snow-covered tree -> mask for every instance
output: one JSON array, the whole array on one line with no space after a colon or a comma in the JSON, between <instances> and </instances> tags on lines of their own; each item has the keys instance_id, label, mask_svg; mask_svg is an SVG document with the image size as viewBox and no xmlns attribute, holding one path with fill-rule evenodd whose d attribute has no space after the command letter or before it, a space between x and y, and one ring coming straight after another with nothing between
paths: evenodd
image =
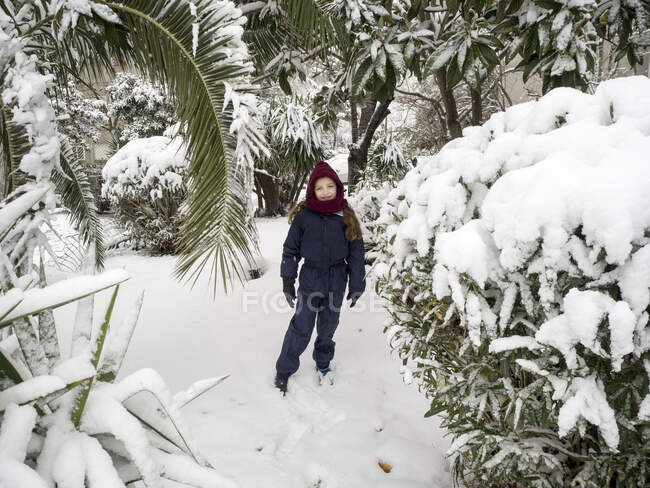
<instances>
[{"instance_id":1,"label":"snow-covered tree","mask_svg":"<svg viewBox=\"0 0 650 488\"><path fill-rule=\"evenodd\" d=\"M175 118L173 106L169 97L165 95L162 89L154 85L140 76L120 71L112 83L106 88L109 97L108 108L108 115L111 119L111 132L117 148L132 140L156 136L161 136L167 128L175 123Z\"/></svg>"},{"instance_id":2,"label":"snow-covered tree","mask_svg":"<svg viewBox=\"0 0 650 488\"><path fill-rule=\"evenodd\" d=\"M255 175L255 186L258 197L259 207L266 216L285 212L296 202L301 189L304 185L310 172L316 163L325 158L325 151L323 146L321 126L318 124L309 99L297 96L290 97L275 97L269 104L263 120L269 153L258 159Z\"/></svg>"},{"instance_id":3,"label":"snow-covered tree","mask_svg":"<svg viewBox=\"0 0 650 488\"><path fill-rule=\"evenodd\" d=\"M117 219L130 235L132 243L163 253L175 253L179 238L182 221L179 209L185 198L187 189L184 181L187 175L186 149L181 138L171 139L164 136L158 136L142 139L134 139L118 150L106 163L102 171L104 183L102 187L102 196L110 201L115 209Z\"/></svg>"},{"instance_id":4,"label":"snow-covered tree","mask_svg":"<svg viewBox=\"0 0 650 488\"><path fill-rule=\"evenodd\" d=\"M650 481L650 171L647 159L650 137L647 114L650 109L650 80L644 76L610 80L601 84L593 96L568 88L556 88L537 101L516 105L494 115L481 127L466 128L462 137L448 143L436 156L422 160L384 200L377 223L374 273L378 276L381 293L389 302L388 339L404 361L404 381L416 381L432 401L428 415L439 414L455 439L451 449L457 475L469 486L510 485L544 487L646 486Z\"/></svg>"},{"instance_id":5,"label":"snow-covered tree","mask_svg":"<svg viewBox=\"0 0 650 488\"><path fill-rule=\"evenodd\" d=\"M58 97L52 100L57 118L57 128L60 134L65 135L73 146L80 146L87 150L90 142L97 143L100 137L101 129L107 125L108 121L105 102L96 98L86 98L73 81L69 81L66 88L58 92Z\"/></svg>"}]
</instances>

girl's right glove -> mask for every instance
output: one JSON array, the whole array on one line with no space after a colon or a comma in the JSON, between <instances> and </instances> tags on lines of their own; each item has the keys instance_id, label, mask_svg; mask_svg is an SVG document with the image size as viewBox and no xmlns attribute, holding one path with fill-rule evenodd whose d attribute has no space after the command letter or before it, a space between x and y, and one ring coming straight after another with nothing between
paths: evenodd
<instances>
[{"instance_id":1,"label":"girl's right glove","mask_svg":"<svg viewBox=\"0 0 650 488\"><path fill-rule=\"evenodd\" d=\"M361 292L349 292L347 296L347 300L350 300L350 305L349 303L350 308L354 307L354 306L362 294Z\"/></svg>"},{"instance_id":2,"label":"girl's right glove","mask_svg":"<svg viewBox=\"0 0 650 488\"><path fill-rule=\"evenodd\" d=\"M295 285L295 278L283 278L283 293L290 307L293 308L294 306L294 302L296 298Z\"/></svg>"}]
</instances>

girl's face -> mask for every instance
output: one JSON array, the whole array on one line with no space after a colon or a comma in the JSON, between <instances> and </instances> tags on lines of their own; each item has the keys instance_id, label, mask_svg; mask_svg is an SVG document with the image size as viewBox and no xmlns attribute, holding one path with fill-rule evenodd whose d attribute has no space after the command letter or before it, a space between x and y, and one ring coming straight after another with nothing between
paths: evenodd
<instances>
[{"instance_id":1,"label":"girl's face","mask_svg":"<svg viewBox=\"0 0 650 488\"><path fill-rule=\"evenodd\" d=\"M316 180L314 190L316 197L319 201L323 201L330 200L336 197L337 191L336 184L331 178L327 177L322 177Z\"/></svg>"}]
</instances>

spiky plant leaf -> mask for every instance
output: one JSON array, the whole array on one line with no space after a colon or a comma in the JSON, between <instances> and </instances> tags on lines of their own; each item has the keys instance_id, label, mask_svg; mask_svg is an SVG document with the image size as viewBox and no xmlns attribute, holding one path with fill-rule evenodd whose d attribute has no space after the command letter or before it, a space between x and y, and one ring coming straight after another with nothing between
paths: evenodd
<instances>
[{"instance_id":1,"label":"spiky plant leaf","mask_svg":"<svg viewBox=\"0 0 650 488\"><path fill-rule=\"evenodd\" d=\"M109 326L116 298L120 285L116 285L106 310L104 318L94 342L93 349L91 353L91 362L94 367L97 368L101 356ZM71 413L71 419L76 428L79 426L81 419L93 382L93 378L89 378L84 384L78 393L74 402L74 406Z\"/></svg>"},{"instance_id":2,"label":"spiky plant leaf","mask_svg":"<svg viewBox=\"0 0 650 488\"><path fill-rule=\"evenodd\" d=\"M23 380L15 367L9 357L6 356L4 352L0 349L0 381L2 381L6 378L15 384L22 382Z\"/></svg>"},{"instance_id":3,"label":"spiky plant leaf","mask_svg":"<svg viewBox=\"0 0 650 488\"><path fill-rule=\"evenodd\" d=\"M113 334L109 338L105 355L102 359L102 363L98 375L98 381L111 382L114 380L118 373L122 363L138 320L142 305L144 296L143 290L136 299L134 304L129 308L130 312L124 319L119 328L115 329Z\"/></svg>"},{"instance_id":4,"label":"spiky plant leaf","mask_svg":"<svg viewBox=\"0 0 650 488\"><path fill-rule=\"evenodd\" d=\"M0 328L7 326L16 320L36 314L45 309L54 308L76 301L105 289L112 287L129 279L128 274L123 270L112 270L96 276L79 276L60 281L44 288L31 289L24 292L24 300L0 321Z\"/></svg>"},{"instance_id":5,"label":"spiky plant leaf","mask_svg":"<svg viewBox=\"0 0 650 488\"><path fill-rule=\"evenodd\" d=\"M28 317L24 317L13 321L12 326L13 331L18 341L25 363L33 376L44 375L48 374L49 369L43 348L39 342L37 335L32 323Z\"/></svg>"},{"instance_id":6,"label":"spiky plant leaf","mask_svg":"<svg viewBox=\"0 0 650 488\"><path fill-rule=\"evenodd\" d=\"M104 268L105 252L101 223L98 217L96 204L88 175L82 163L76 157L73 149L66 139L61 140L61 155L60 159L61 167L54 170L52 176L53 181L65 207L70 210L71 221L78 231L83 243L94 247L95 265L96 269L100 270Z\"/></svg>"},{"instance_id":7,"label":"spiky plant leaf","mask_svg":"<svg viewBox=\"0 0 650 488\"><path fill-rule=\"evenodd\" d=\"M38 314L39 341L46 356L49 368L52 368L60 358L60 351L57 334L55 321L52 309L45 309ZM47 286L43 260L41 255L39 270L39 278L41 287Z\"/></svg>"}]
</instances>

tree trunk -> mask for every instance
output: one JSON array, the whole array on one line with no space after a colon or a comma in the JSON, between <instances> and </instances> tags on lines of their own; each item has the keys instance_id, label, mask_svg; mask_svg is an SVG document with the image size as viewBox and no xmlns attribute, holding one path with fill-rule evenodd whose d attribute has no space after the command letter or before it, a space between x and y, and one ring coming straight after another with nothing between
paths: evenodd
<instances>
[{"instance_id":1,"label":"tree trunk","mask_svg":"<svg viewBox=\"0 0 650 488\"><path fill-rule=\"evenodd\" d=\"M348 182L349 192L353 191L360 178L361 174L366 169L369 149L375 132L383 120L388 116L390 112L388 108L393 99L392 97L377 106L377 99L372 95L368 97L366 105L362 111L359 123L359 132L362 136L360 140L356 143L351 144L349 148L348 165Z\"/></svg>"},{"instance_id":2,"label":"tree trunk","mask_svg":"<svg viewBox=\"0 0 650 488\"><path fill-rule=\"evenodd\" d=\"M446 73L443 69L439 69L435 74L436 80L443 102L446 114L447 125L451 140L462 136L462 129L458 117L456 102L452 90L447 89L446 84Z\"/></svg>"},{"instance_id":3,"label":"tree trunk","mask_svg":"<svg viewBox=\"0 0 650 488\"><path fill-rule=\"evenodd\" d=\"M476 91L470 87L471 101L472 114L471 121L471 125L476 126L480 125L482 117L482 96L480 91Z\"/></svg>"},{"instance_id":4,"label":"tree trunk","mask_svg":"<svg viewBox=\"0 0 650 488\"><path fill-rule=\"evenodd\" d=\"M260 215L264 208L264 205L262 191L257 178L255 174L253 179L254 181L255 192L257 196L258 210L258 215Z\"/></svg>"},{"instance_id":5,"label":"tree trunk","mask_svg":"<svg viewBox=\"0 0 650 488\"><path fill-rule=\"evenodd\" d=\"M255 174L255 178L258 184L261 189L264 202L264 209L263 216L272 216L280 214L280 199L278 186L274 178L266 173L256 172Z\"/></svg>"},{"instance_id":6,"label":"tree trunk","mask_svg":"<svg viewBox=\"0 0 650 488\"><path fill-rule=\"evenodd\" d=\"M359 136L358 118L357 107L356 102L351 102L351 127L352 143L354 144L358 142Z\"/></svg>"}]
</instances>

